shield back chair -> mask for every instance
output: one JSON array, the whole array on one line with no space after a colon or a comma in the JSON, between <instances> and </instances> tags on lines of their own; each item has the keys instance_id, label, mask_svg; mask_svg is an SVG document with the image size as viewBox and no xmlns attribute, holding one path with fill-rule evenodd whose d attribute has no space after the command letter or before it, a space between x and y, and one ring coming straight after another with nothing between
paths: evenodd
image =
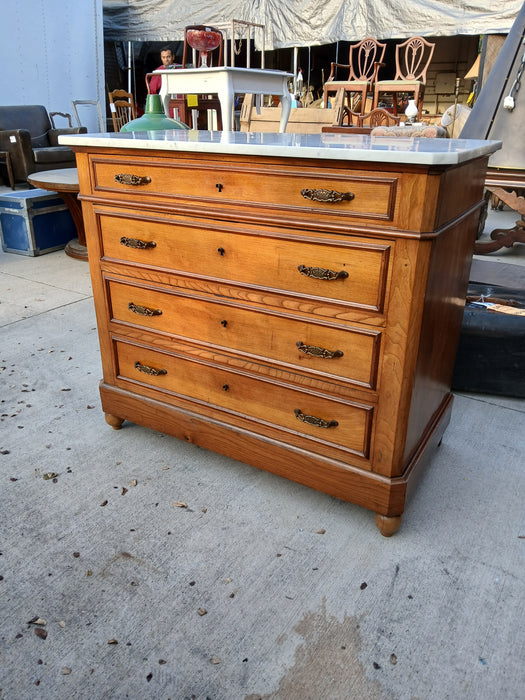
<instances>
[{"instance_id":1,"label":"shield back chair","mask_svg":"<svg viewBox=\"0 0 525 700\"><path fill-rule=\"evenodd\" d=\"M415 36L396 46L396 73L393 80L384 80L376 81L374 91L373 109L379 107L381 95L389 95L392 99L393 114L397 116L398 110L398 96L404 94L412 95L418 108L418 119L421 118L427 71L433 55L435 44L429 42L420 36Z\"/></svg>"},{"instance_id":2,"label":"shield back chair","mask_svg":"<svg viewBox=\"0 0 525 700\"><path fill-rule=\"evenodd\" d=\"M113 123L114 131L119 132L123 125L136 118L136 109L133 94L121 89L117 89L108 93L110 109Z\"/></svg>"},{"instance_id":3,"label":"shield back chair","mask_svg":"<svg viewBox=\"0 0 525 700\"><path fill-rule=\"evenodd\" d=\"M367 38L350 47L348 64L331 63L331 70L330 75L323 88L324 106L327 107L329 95L335 93L340 89L344 87L348 109L355 112L359 110L362 115L365 111L367 95L373 92L379 69L381 67L386 47L386 43L381 43L372 38ZM335 80L336 68L349 69L348 80Z\"/></svg>"}]
</instances>

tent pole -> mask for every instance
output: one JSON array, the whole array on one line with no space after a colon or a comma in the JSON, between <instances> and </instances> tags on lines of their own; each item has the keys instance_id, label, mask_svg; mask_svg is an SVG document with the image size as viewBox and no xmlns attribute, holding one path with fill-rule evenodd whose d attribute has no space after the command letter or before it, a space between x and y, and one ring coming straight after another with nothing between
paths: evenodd
<instances>
[{"instance_id":1,"label":"tent pole","mask_svg":"<svg viewBox=\"0 0 525 700\"><path fill-rule=\"evenodd\" d=\"M307 82L306 103L308 100L308 98L310 90L310 82L311 62L311 46L308 46L308 71Z\"/></svg>"},{"instance_id":2,"label":"tent pole","mask_svg":"<svg viewBox=\"0 0 525 700\"><path fill-rule=\"evenodd\" d=\"M294 94L296 94L297 90L297 82L298 60L298 47L294 47L293 58L293 76L294 74L293 82L293 86Z\"/></svg>"},{"instance_id":3,"label":"tent pole","mask_svg":"<svg viewBox=\"0 0 525 700\"><path fill-rule=\"evenodd\" d=\"M128 40L128 64L127 68L128 76L128 93L131 93L131 85L132 81L131 70L131 60L132 42Z\"/></svg>"}]
</instances>

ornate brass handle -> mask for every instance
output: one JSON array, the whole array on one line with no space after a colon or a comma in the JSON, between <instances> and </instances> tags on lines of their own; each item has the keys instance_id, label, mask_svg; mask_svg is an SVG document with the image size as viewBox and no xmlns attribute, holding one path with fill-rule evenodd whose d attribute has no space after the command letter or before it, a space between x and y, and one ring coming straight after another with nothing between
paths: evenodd
<instances>
[{"instance_id":1,"label":"ornate brass handle","mask_svg":"<svg viewBox=\"0 0 525 700\"><path fill-rule=\"evenodd\" d=\"M147 249L156 247L156 241L145 241L140 239L130 238L123 236L120 240L120 244L130 248Z\"/></svg>"},{"instance_id":2,"label":"ornate brass handle","mask_svg":"<svg viewBox=\"0 0 525 700\"><path fill-rule=\"evenodd\" d=\"M304 344L302 341L298 341L296 344L299 350L305 354L325 359L332 359L342 357L344 353L339 350L331 351L317 346L309 345Z\"/></svg>"},{"instance_id":3,"label":"ornate brass handle","mask_svg":"<svg viewBox=\"0 0 525 700\"><path fill-rule=\"evenodd\" d=\"M327 269L302 265L298 265L298 270L300 273L308 277L324 280L330 280L345 279L349 276L347 272L343 270L338 272Z\"/></svg>"},{"instance_id":4,"label":"ornate brass handle","mask_svg":"<svg viewBox=\"0 0 525 700\"><path fill-rule=\"evenodd\" d=\"M133 302L129 302L128 309L134 313L144 316L149 316L149 317L162 315L162 310L158 309L150 309L150 308L134 304Z\"/></svg>"},{"instance_id":5,"label":"ornate brass handle","mask_svg":"<svg viewBox=\"0 0 525 700\"><path fill-rule=\"evenodd\" d=\"M124 174L115 174L114 179L117 183L126 185L139 186L148 184L151 182L151 178L148 176L138 176L133 174Z\"/></svg>"},{"instance_id":6,"label":"ornate brass handle","mask_svg":"<svg viewBox=\"0 0 525 700\"><path fill-rule=\"evenodd\" d=\"M139 371L145 374L153 376L167 375L167 369L159 369L148 366L142 364L138 361L136 361L134 367Z\"/></svg>"},{"instance_id":7,"label":"ornate brass handle","mask_svg":"<svg viewBox=\"0 0 525 700\"><path fill-rule=\"evenodd\" d=\"M294 411L296 418L302 422L306 423L313 426L323 428L330 428L338 426L338 422L333 420L331 421L327 421L317 417L312 416L302 413L300 409L295 409Z\"/></svg>"},{"instance_id":8,"label":"ornate brass handle","mask_svg":"<svg viewBox=\"0 0 525 700\"><path fill-rule=\"evenodd\" d=\"M355 196L353 192L347 192L343 193L335 190L319 189L302 189L301 194L304 198L313 201L328 203L335 203L343 201L351 201Z\"/></svg>"}]
</instances>

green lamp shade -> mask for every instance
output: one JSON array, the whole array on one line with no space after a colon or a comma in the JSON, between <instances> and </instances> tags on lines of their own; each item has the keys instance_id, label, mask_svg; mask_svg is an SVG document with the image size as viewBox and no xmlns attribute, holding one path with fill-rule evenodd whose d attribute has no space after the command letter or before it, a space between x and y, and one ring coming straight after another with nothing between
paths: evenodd
<instances>
[{"instance_id":1,"label":"green lamp shade","mask_svg":"<svg viewBox=\"0 0 525 700\"><path fill-rule=\"evenodd\" d=\"M164 112L160 95L156 94L148 94L146 100L146 106L144 115L125 124L120 130L120 132L146 131L169 130L190 130L189 126L175 119L167 117Z\"/></svg>"}]
</instances>

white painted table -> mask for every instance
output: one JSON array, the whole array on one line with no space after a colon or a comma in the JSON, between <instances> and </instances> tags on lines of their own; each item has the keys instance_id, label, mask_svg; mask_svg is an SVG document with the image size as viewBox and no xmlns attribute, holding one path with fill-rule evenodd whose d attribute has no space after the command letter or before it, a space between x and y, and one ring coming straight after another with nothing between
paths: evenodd
<instances>
[{"instance_id":1,"label":"white painted table","mask_svg":"<svg viewBox=\"0 0 525 700\"><path fill-rule=\"evenodd\" d=\"M291 97L289 93L287 83L292 74L281 71L231 67L202 67L190 69L169 69L154 71L154 74L160 75L162 79L160 94L163 100L165 113L169 114L168 108L170 95L177 94L217 94L221 106L223 131L233 131L233 110L235 94L244 93L267 95L277 95L281 97L282 108L279 132L285 132L291 108Z\"/></svg>"}]
</instances>

